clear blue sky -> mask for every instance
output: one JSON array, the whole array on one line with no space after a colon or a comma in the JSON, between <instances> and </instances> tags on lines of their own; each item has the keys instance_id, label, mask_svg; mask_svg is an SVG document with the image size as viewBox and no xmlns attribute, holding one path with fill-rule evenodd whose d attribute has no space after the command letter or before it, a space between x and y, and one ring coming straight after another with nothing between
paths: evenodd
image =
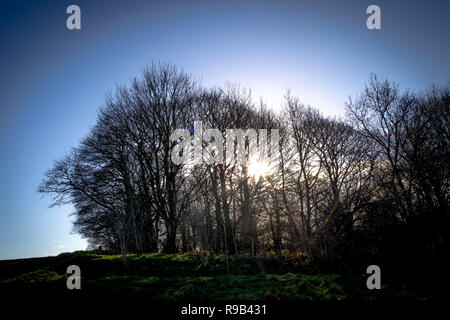
<instances>
[{"instance_id":1,"label":"clear blue sky","mask_svg":"<svg viewBox=\"0 0 450 320\"><path fill-rule=\"evenodd\" d=\"M0 106L0 259L53 255L86 247L86 242L77 235L71 234L71 206L48 209L50 199L41 197L36 191L45 170L52 166L53 160L61 157L84 136L95 122L96 112L106 93L139 73L140 68L154 61L174 62L202 81L204 85L223 85L227 80L251 87L254 97L262 97L276 109L288 87L306 103L319 108L325 115L342 115L347 96L359 93L371 71L398 82L401 87L414 90L426 88L432 83L447 84L450 79L449 1L275 1L198 1L194 0L176 1L2 1L0 16L0 86L2 102ZM70 31L66 28L66 7L75 3L81 7L82 30ZM367 30L365 10L372 3L381 7L382 30Z\"/></svg>"}]
</instances>

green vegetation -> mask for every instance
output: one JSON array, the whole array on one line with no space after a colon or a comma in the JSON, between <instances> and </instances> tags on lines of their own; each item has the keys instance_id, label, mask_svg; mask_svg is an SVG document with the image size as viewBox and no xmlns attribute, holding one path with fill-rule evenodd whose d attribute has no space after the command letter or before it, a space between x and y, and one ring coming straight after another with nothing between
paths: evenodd
<instances>
[{"instance_id":1,"label":"green vegetation","mask_svg":"<svg viewBox=\"0 0 450 320\"><path fill-rule=\"evenodd\" d=\"M369 300L397 296L418 298L406 291L398 295L387 286L377 292L365 289L365 275L346 276L335 274L318 274L318 264L304 254L284 254L281 260L271 253L257 258L240 256L229 259L228 266L223 256L214 256L198 254L129 254L127 266L123 265L120 255L107 255L90 252L61 253L58 257L39 258L5 261L0 261L0 290L11 290L22 292L45 290L53 294L73 294L66 287L65 282L68 276L65 271L69 265L75 264L81 267L82 289L77 293L88 297L103 296L124 297L128 298L143 297L156 300L179 300L183 299L204 300L253 300L257 299L280 300L339 300L360 299Z\"/></svg>"}]
</instances>

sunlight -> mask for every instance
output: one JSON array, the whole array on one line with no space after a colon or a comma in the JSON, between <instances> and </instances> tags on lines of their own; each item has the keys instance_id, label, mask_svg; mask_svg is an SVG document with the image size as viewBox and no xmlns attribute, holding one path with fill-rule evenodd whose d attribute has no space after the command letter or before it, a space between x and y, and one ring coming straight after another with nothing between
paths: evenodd
<instances>
[{"instance_id":1,"label":"sunlight","mask_svg":"<svg viewBox=\"0 0 450 320\"><path fill-rule=\"evenodd\" d=\"M270 166L264 161L259 160L257 157L254 157L250 159L248 167L248 175L254 177L256 181L257 180L261 177L271 174Z\"/></svg>"}]
</instances>

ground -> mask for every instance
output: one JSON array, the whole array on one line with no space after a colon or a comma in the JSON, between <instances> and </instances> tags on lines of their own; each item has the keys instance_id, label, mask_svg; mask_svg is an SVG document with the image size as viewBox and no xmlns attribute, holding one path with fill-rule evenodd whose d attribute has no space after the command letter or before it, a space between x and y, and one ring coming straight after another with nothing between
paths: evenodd
<instances>
[{"instance_id":1,"label":"ground","mask_svg":"<svg viewBox=\"0 0 450 320\"><path fill-rule=\"evenodd\" d=\"M95 298L101 296L135 298L143 298L153 300L306 300L383 300L396 298L417 300L427 298L398 288L384 282L381 290L367 290L366 285L366 274L351 275L332 273L321 273L316 263L305 254L284 254L281 259L275 255L268 254L255 258L244 256L235 257L226 261L224 256L214 256L198 254L165 254L157 253L128 255L126 267L122 262L121 256L88 252L63 253L55 257L48 257L0 261L0 291L7 292L55 295L62 296L69 294ZM81 270L81 290L67 290L66 281L69 276L66 272L69 265L78 265Z\"/></svg>"}]
</instances>

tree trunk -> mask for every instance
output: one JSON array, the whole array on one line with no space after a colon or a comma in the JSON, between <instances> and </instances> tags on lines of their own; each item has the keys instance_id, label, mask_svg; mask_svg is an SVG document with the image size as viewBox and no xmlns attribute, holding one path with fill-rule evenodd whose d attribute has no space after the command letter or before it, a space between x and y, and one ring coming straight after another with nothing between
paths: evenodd
<instances>
[{"instance_id":1,"label":"tree trunk","mask_svg":"<svg viewBox=\"0 0 450 320\"><path fill-rule=\"evenodd\" d=\"M164 248L164 252L167 253L175 253L177 252L176 243L176 236L177 228L178 224L176 222L172 221L166 221L166 243Z\"/></svg>"}]
</instances>

